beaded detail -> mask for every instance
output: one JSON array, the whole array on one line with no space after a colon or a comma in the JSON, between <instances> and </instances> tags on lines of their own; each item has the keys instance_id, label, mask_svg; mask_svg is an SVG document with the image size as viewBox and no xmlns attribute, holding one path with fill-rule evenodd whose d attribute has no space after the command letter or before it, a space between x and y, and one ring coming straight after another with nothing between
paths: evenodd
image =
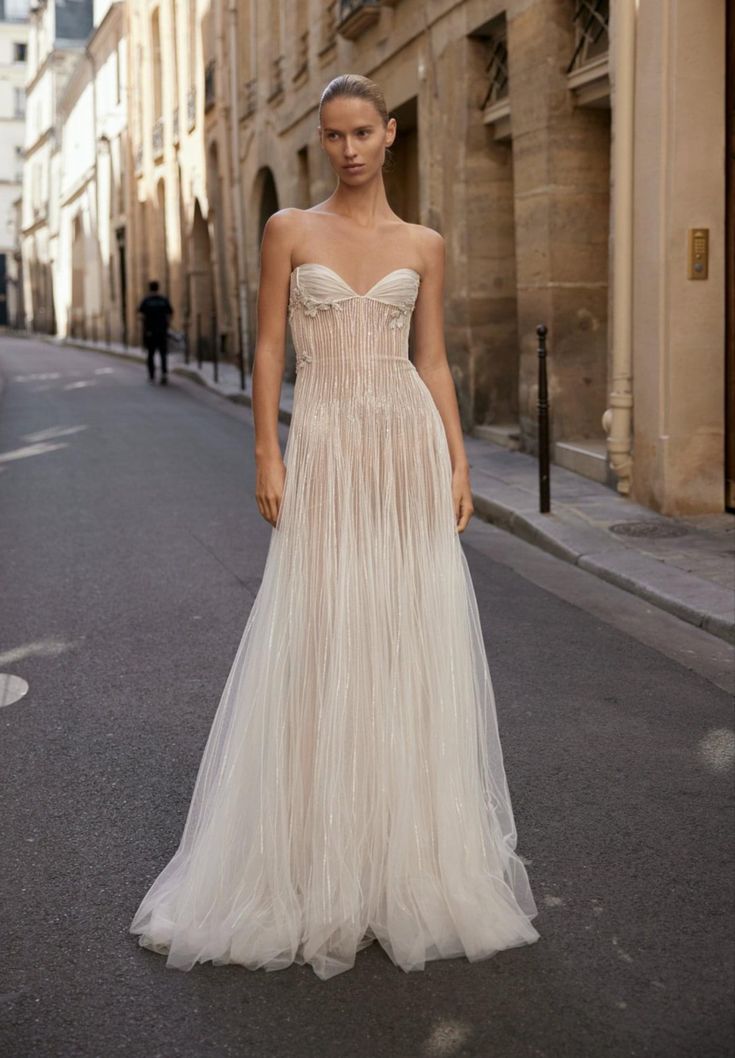
<instances>
[{"instance_id":1,"label":"beaded detail","mask_svg":"<svg viewBox=\"0 0 735 1058\"><path fill-rule=\"evenodd\" d=\"M335 308L341 311L340 299L323 299L318 300L304 293L299 285L295 283L292 288L288 309L288 317L291 319L295 311L297 304L301 303L304 313L309 316L315 317L318 311Z\"/></svg>"},{"instance_id":2,"label":"beaded detail","mask_svg":"<svg viewBox=\"0 0 735 1058\"><path fill-rule=\"evenodd\" d=\"M413 310L413 303L409 300L403 300L397 305L392 307L390 315L389 327L394 328L402 328L405 322L410 316Z\"/></svg>"}]
</instances>

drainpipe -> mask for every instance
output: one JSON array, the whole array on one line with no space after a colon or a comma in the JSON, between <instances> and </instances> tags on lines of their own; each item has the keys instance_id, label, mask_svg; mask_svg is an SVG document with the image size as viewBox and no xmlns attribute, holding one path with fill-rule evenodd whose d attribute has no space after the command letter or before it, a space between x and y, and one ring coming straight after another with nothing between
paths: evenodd
<instances>
[{"instance_id":1,"label":"drainpipe","mask_svg":"<svg viewBox=\"0 0 735 1058\"><path fill-rule=\"evenodd\" d=\"M630 493L633 473L632 430L633 401L632 378L633 363L632 355L633 237L635 39L638 0L620 0L611 7L611 56L614 92L612 161L613 173L613 319L612 374L608 408L603 415L602 424L607 436L607 448L611 467L618 479L617 490L626 496Z\"/></svg>"},{"instance_id":2,"label":"drainpipe","mask_svg":"<svg viewBox=\"0 0 735 1058\"><path fill-rule=\"evenodd\" d=\"M96 298L98 314L106 295L108 287L100 282L100 277L103 272L102 262L100 254L100 237L101 233L100 214L100 207L99 152L97 138L98 133L97 110L97 90L96 77L97 71L93 54L88 44L85 47L84 54L91 71L92 103L92 134L94 145L94 172L95 190L94 201L95 207L94 228L96 235L95 241L98 257L98 269L95 269L96 279ZM85 330L87 310L85 289ZM86 244L85 246L85 265L86 263Z\"/></svg>"},{"instance_id":3,"label":"drainpipe","mask_svg":"<svg viewBox=\"0 0 735 1058\"><path fill-rule=\"evenodd\" d=\"M238 57L237 52L238 38L237 15L237 0L228 0L229 60L231 109L230 110L232 169L231 179L238 274L238 298L240 325L239 339L243 350L243 360L246 366L249 360L246 339L249 332L246 264L240 173L239 102L237 77Z\"/></svg>"}]
</instances>

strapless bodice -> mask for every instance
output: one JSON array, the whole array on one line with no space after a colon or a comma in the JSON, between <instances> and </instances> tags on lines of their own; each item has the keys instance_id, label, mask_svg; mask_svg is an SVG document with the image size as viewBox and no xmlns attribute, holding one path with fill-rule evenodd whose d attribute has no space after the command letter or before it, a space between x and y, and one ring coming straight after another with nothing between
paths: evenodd
<instances>
[{"instance_id":1,"label":"strapless bodice","mask_svg":"<svg viewBox=\"0 0 735 1058\"><path fill-rule=\"evenodd\" d=\"M288 313L296 354L297 372L305 363L341 361L344 366L362 367L373 360L408 359L408 331L421 280L419 273L411 268L398 268L385 275L364 294L359 294L340 276L326 265L308 263L297 266L291 273Z\"/></svg>"}]
</instances>

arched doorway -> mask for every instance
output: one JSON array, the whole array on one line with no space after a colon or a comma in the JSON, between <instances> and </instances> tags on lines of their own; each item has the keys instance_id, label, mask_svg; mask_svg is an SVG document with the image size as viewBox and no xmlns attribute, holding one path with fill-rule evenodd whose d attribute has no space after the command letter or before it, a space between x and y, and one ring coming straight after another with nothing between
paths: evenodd
<instances>
[{"instance_id":1,"label":"arched doorway","mask_svg":"<svg viewBox=\"0 0 735 1058\"><path fill-rule=\"evenodd\" d=\"M211 334L217 332L213 322L215 307L211 265L211 244L208 226L205 220L198 199L196 201L189 245L188 293L190 310L188 339L190 348L203 358L211 358Z\"/></svg>"},{"instance_id":2,"label":"arched doorway","mask_svg":"<svg viewBox=\"0 0 735 1058\"><path fill-rule=\"evenodd\" d=\"M86 270L85 253L85 240L82 214L77 213L72 222L72 248L71 305L70 319L68 325L69 331L73 337L86 337L85 304L85 274Z\"/></svg>"}]
</instances>

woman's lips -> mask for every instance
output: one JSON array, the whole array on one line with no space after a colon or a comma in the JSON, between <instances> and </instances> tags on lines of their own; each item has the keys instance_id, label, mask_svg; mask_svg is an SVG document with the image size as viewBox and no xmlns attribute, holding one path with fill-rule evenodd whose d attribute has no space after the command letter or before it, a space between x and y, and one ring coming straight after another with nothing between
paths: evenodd
<instances>
[{"instance_id":1,"label":"woman's lips","mask_svg":"<svg viewBox=\"0 0 735 1058\"><path fill-rule=\"evenodd\" d=\"M363 163L359 163L361 164L350 165L342 167L347 171L352 172L357 171L363 168Z\"/></svg>"}]
</instances>

